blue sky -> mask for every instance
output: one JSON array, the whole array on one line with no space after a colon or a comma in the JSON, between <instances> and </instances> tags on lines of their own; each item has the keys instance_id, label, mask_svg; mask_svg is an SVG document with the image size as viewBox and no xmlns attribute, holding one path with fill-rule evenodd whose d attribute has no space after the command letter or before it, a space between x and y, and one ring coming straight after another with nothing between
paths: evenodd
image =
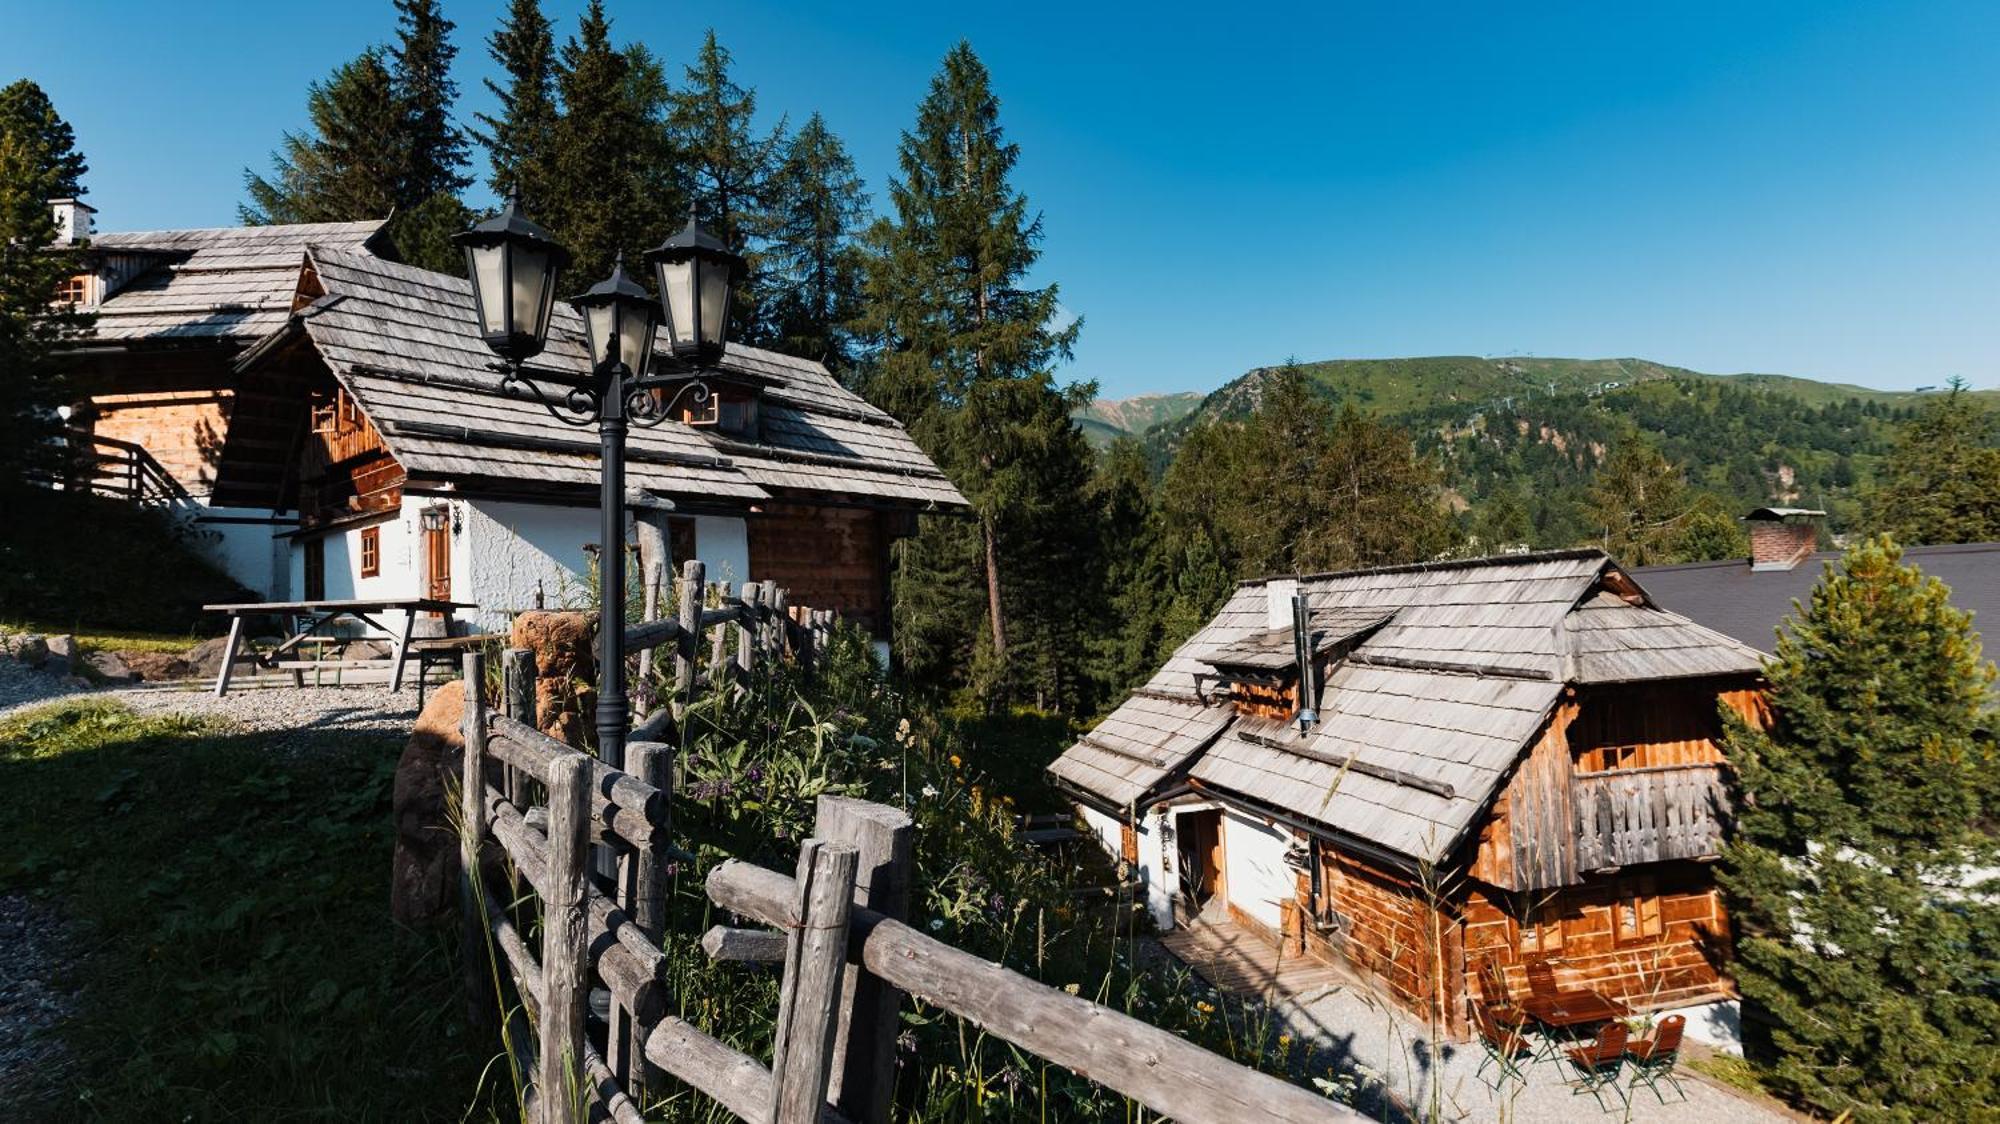
<instances>
[{"instance_id":1,"label":"blue sky","mask_svg":"<svg viewBox=\"0 0 2000 1124\"><path fill-rule=\"evenodd\" d=\"M1068 378L1099 380L1106 395L1210 388L1251 366L1297 358L1461 354L1637 356L1713 371L1770 371L1887 387L1925 385L1959 373L1980 387L2000 382L2000 3L1304 4L1290 11L1258 5L910 4L611 3L617 36L645 41L678 72L712 22L769 119L820 110L850 145L880 204L897 142L944 51L968 37L993 71L1006 128L1023 150L1017 181L1046 219L1040 275L1086 323ZM262 170L282 131L302 125L304 85L393 30L388 0L313 5L0 1L0 80L38 79L77 129L105 230L232 224L244 166ZM501 0L455 0L463 118L489 106L483 41L505 9ZM566 35L580 1L545 5Z\"/></svg>"}]
</instances>

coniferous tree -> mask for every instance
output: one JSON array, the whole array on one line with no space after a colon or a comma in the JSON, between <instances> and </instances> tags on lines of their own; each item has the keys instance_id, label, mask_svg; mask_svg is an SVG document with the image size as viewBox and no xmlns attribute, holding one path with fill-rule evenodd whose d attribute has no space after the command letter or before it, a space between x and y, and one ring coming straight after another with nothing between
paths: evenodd
<instances>
[{"instance_id":1,"label":"coniferous tree","mask_svg":"<svg viewBox=\"0 0 2000 1124\"><path fill-rule=\"evenodd\" d=\"M449 40L455 25L444 16L437 0L394 0L398 16L398 44L390 51L405 148L399 201L409 207L439 194L456 197L471 181L465 170L468 163L465 135L452 123L451 112L458 89L449 68L458 50Z\"/></svg>"},{"instance_id":2,"label":"coniferous tree","mask_svg":"<svg viewBox=\"0 0 2000 1124\"><path fill-rule=\"evenodd\" d=\"M1097 614L1098 625L1086 635L1099 697L1114 702L1145 681L1157 666L1164 622L1172 592L1153 495L1153 480L1144 447L1134 438L1122 435L1101 455L1092 487L1094 526L1092 535L1101 568L1107 614Z\"/></svg>"},{"instance_id":3,"label":"coniferous tree","mask_svg":"<svg viewBox=\"0 0 2000 1124\"><path fill-rule=\"evenodd\" d=\"M309 84L307 100L310 131L286 134L279 151L273 155L274 170L271 180L245 170L249 201L238 208L243 221L253 225L364 220L387 217L398 205L404 159L401 119L392 75L379 48L373 48L335 69L325 81Z\"/></svg>"},{"instance_id":4,"label":"coniferous tree","mask_svg":"<svg viewBox=\"0 0 2000 1124\"><path fill-rule=\"evenodd\" d=\"M749 274L732 307L732 338L762 340L772 334L765 322L762 242L772 213L772 175L785 140L782 122L762 137L755 130L756 93L737 84L729 73L731 57L711 29L685 75L685 83L671 94L667 119L669 141L678 158L682 188L703 226L746 257Z\"/></svg>"},{"instance_id":5,"label":"coniferous tree","mask_svg":"<svg viewBox=\"0 0 2000 1124\"><path fill-rule=\"evenodd\" d=\"M758 303L765 315L767 342L776 349L825 363L838 375L849 378L853 345L850 324L862 311L862 259L854 240L867 215L869 198L843 143L815 112L791 138L771 178L769 208L760 274L765 294Z\"/></svg>"},{"instance_id":6,"label":"coniferous tree","mask_svg":"<svg viewBox=\"0 0 2000 1124\"><path fill-rule=\"evenodd\" d=\"M1968 873L1996 862L1993 816L2000 808L1990 720L1995 669L1983 660L1967 614L1951 607L1945 585L1900 562L1900 550L1884 536L1851 549L1837 571L1830 564L1802 614L1789 619L1769 668L1771 721L1760 731L1725 709L1726 755L1739 774L1741 798L1735 838L1725 847L1722 881L1739 934L1734 974L1743 996L1769 1014L1774 1079L1820 1114L1853 1113L1865 1120L1958 1119L1969 1107L2000 1104L2000 908L1990 890L1967 886Z\"/></svg>"},{"instance_id":7,"label":"coniferous tree","mask_svg":"<svg viewBox=\"0 0 2000 1124\"><path fill-rule=\"evenodd\" d=\"M80 253L53 246L58 232L49 203L52 198L82 196L86 163L74 144L74 134L38 85L24 79L0 89L0 480L21 480L27 466L47 449L58 425L53 410L65 394L60 371L50 357L58 343L89 331L90 318L67 305L51 305L59 284L84 268Z\"/></svg>"},{"instance_id":8,"label":"coniferous tree","mask_svg":"<svg viewBox=\"0 0 2000 1124\"><path fill-rule=\"evenodd\" d=\"M562 48L555 82L562 108L555 129L547 197L537 217L575 257L570 276L584 288L609 273L615 256L622 250L630 263L669 232L670 217L684 214L683 195L672 179L663 120L669 94L657 61L641 48L615 49L601 0L592 0L579 22L578 31Z\"/></svg>"},{"instance_id":9,"label":"coniferous tree","mask_svg":"<svg viewBox=\"0 0 2000 1124\"><path fill-rule=\"evenodd\" d=\"M499 115L477 115L487 131L478 137L487 148L491 170L487 184L501 197L518 196L528 214L544 213L558 116L555 94L556 59L552 26L537 0L513 0L508 17L488 40L489 53L507 77L504 85L490 78L482 81L501 103Z\"/></svg>"},{"instance_id":10,"label":"coniferous tree","mask_svg":"<svg viewBox=\"0 0 2000 1124\"><path fill-rule=\"evenodd\" d=\"M1039 255L1040 223L1009 179L1019 148L1005 140L988 73L966 42L949 52L898 151L901 176L890 183L895 216L872 229L863 328L878 345L868 389L876 401L897 416L966 494L976 516L972 527L929 520L919 536L975 535L983 589L964 590L954 573L901 570L899 589L936 583L985 601L982 634L959 639L960 657L978 656L976 678L989 699L1006 692L1011 582L1044 589L1038 552L1009 555L1012 529L1045 524L1062 504L1080 504L1080 492L1058 493L1088 476L1076 467L1089 453L1067 415L1083 402L1055 386L1049 367L1069 354L1080 324L1060 325L1056 287L1026 288L1022 283ZM965 552L937 545L907 555L958 558Z\"/></svg>"},{"instance_id":11,"label":"coniferous tree","mask_svg":"<svg viewBox=\"0 0 2000 1124\"><path fill-rule=\"evenodd\" d=\"M1954 379L1947 394L1925 404L1920 413L1901 428L1895 448L1886 465L1886 478L1874 502L1877 524L1901 540L1915 544L1958 543L2000 539L2000 420L1968 392L1962 380Z\"/></svg>"},{"instance_id":12,"label":"coniferous tree","mask_svg":"<svg viewBox=\"0 0 2000 1124\"><path fill-rule=\"evenodd\" d=\"M1591 495L1605 551L1626 565L1641 566L1674 562L1673 546L1682 532L1691 503L1683 473L1652 446L1634 435L1627 437L1614 446L1597 475Z\"/></svg>"}]
</instances>

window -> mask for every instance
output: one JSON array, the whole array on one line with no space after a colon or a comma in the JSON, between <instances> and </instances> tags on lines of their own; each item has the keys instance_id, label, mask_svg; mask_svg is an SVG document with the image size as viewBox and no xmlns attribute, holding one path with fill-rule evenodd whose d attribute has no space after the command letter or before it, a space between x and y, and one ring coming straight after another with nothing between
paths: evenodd
<instances>
[{"instance_id":1,"label":"window","mask_svg":"<svg viewBox=\"0 0 2000 1124\"><path fill-rule=\"evenodd\" d=\"M1651 874L1620 879L1619 896L1613 906L1614 931L1617 941L1621 943L1650 940L1660 937L1663 932L1660 898L1655 878Z\"/></svg>"},{"instance_id":2,"label":"window","mask_svg":"<svg viewBox=\"0 0 2000 1124\"><path fill-rule=\"evenodd\" d=\"M1554 900L1529 907L1524 918L1518 922L1518 949L1524 954L1548 954L1560 951L1564 945L1560 912Z\"/></svg>"},{"instance_id":3,"label":"window","mask_svg":"<svg viewBox=\"0 0 2000 1124\"><path fill-rule=\"evenodd\" d=\"M328 434L337 433L339 428L338 393L333 391L314 391L310 397L311 427L313 433L320 434Z\"/></svg>"},{"instance_id":4,"label":"window","mask_svg":"<svg viewBox=\"0 0 2000 1124\"><path fill-rule=\"evenodd\" d=\"M325 594L324 539L315 538L306 541L303 545L304 600L311 601L324 600Z\"/></svg>"},{"instance_id":5,"label":"window","mask_svg":"<svg viewBox=\"0 0 2000 1124\"><path fill-rule=\"evenodd\" d=\"M717 424L720 412L720 394L712 394L702 402L689 402L683 406L682 419L687 424L695 426L713 426Z\"/></svg>"},{"instance_id":6,"label":"window","mask_svg":"<svg viewBox=\"0 0 2000 1124\"><path fill-rule=\"evenodd\" d=\"M358 404L343 388L337 391L339 425L343 432L359 428L361 419Z\"/></svg>"},{"instance_id":7,"label":"window","mask_svg":"<svg viewBox=\"0 0 2000 1124\"><path fill-rule=\"evenodd\" d=\"M380 531L378 527L368 527L360 531L360 576L365 577L377 577L380 572Z\"/></svg>"},{"instance_id":8,"label":"window","mask_svg":"<svg viewBox=\"0 0 2000 1124\"><path fill-rule=\"evenodd\" d=\"M89 276L81 274L66 278L58 284L55 296L55 304L81 305L87 303L89 288Z\"/></svg>"}]
</instances>

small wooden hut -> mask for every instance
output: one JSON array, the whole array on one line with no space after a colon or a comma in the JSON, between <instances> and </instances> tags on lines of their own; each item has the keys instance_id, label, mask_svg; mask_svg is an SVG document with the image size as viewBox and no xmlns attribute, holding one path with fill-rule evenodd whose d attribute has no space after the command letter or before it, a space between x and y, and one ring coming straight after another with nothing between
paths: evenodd
<instances>
[{"instance_id":1,"label":"small wooden hut","mask_svg":"<svg viewBox=\"0 0 2000 1124\"><path fill-rule=\"evenodd\" d=\"M1156 676L1049 767L1105 842L1137 869L1158 924L1236 925L1298 954L1342 962L1375 980L1401 1004L1463 1033L1477 967L1490 957L1518 993L1531 960L1550 960L1562 985L1589 987L1643 1011L1728 1002L1735 996L1723 969L1730 931L1709 865L1718 855L1730 808L1718 744L1721 705L1757 720L1761 714L1759 653L1660 607L1603 552L1583 549L1242 583L1213 621L1177 651ZM1309 604L1307 645L1318 719L1302 728L1292 597Z\"/></svg>"}]
</instances>

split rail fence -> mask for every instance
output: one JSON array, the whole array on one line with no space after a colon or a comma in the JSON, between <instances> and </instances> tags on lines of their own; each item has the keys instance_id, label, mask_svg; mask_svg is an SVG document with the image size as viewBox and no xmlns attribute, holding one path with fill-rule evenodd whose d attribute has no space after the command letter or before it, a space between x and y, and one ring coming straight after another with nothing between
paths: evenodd
<instances>
[{"instance_id":1,"label":"split rail fence","mask_svg":"<svg viewBox=\"0 0 2000 1124\"><path fill-rule=\"evenodd\" d=\"M528 1081L527 1118L540 1124L592 1119L641 1124L644 1094L665 1092L669 1074L751 1124L882 1123L890 1118L899 1005L906 993L1182 1122L1359 1120L1352 1111L1287 1082L1243 1067L1165 1031L935 940L904 923L912 873L912 822L903 810L848 798L820 797L814 828L791 875L732 860L712 870L705 887L713 904L768 929L716 927L701 942L712 961L782 963L775 1045L769 1061L748 1056L672 1014L661 944L666 930L667 864L682 859L669 841L673 746L643 737L628 743L622 769L598 761L536 729L533 657L516 649L506 653L500 710L483 703L484 656L466 655L461 847L468 982L475 1011L515 1010L507 1038ZM692 689L704 631L744 629L733 663L720 642L709 646L711 678L792 651L805 658L830 618L806 613L788 629L783 590L759 590L720 610L702 608L700 570L692 563L685 572L677 620L632 628L633 645L676 643L676 675ZM598 884L593 847L609 849L618 875L608 889ZM589 1030L592 992L609 995L601 1033ZM519 1005L503 1008L498 988L512 991Z\"/></svg>"}]
</instances>

